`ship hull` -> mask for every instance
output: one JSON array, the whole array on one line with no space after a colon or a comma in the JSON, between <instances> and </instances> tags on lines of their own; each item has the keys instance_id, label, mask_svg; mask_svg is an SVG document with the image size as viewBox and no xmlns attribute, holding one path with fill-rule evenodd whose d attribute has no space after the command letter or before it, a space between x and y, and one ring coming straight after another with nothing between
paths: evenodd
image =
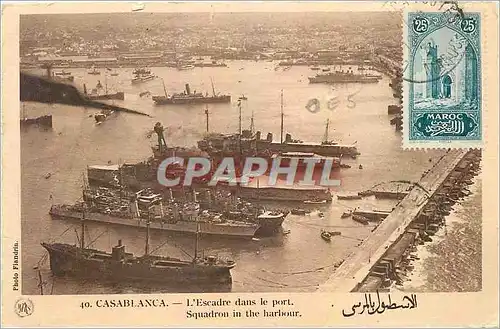
<instances>
[{"instance_id":1,"label":"ship hull","mask_svg":"<svg viewBox=\"0 0 500 329\"><path fill-rule=\"evenodd\" d=\"M145 82L154 80L157 77L153 76L150 76L146 77L136 78L132 80L132 84L139 84Z\"/></svg>"},{"instance_id":2,"label":"ship hull","mask_svg":"<svg viewBox=\"0 0 500 329\"><path fill-rule=\"evenodd\" d=\"M244 225L240 224L235 224L217 223L198 221L198 233L205 235L213 235L240 238L252 238L260 226L256 224L245 223ZM146 220L142 220L131 218L124 218L98 213L84 213L87 221L119 225L145 229L147 226ZM196 221L178 221L174 223L154 221L150 223L150 229L163 231L196 234L197 230L197 225ZM54 206L49 212L52 218L81 220L82 216L81 212L64 209Z\"/></svg>"},{"instance_id":3,"label":"ship hull","mask_svg":"<svg viewBox=\"0 0 500 329\"><path fill-rule=\"evenodd\" d=\"M281 216L283 217L275 218L259 218L258 221L260 225L260 228L258 229L257 234L261 236L268 236L276 234L282 227L282 224L286 217L287 216Z\"/></svg>"},{"instance_id":4,"label":"ship hull","mask_svg":"<svg viewBox=\"0 0 500 329\"><path fill-rule=\"evenodd\" d=\"M162 283L166 284L175 283L201 283L226 284L232 281L230 270L234 266L201 266L185 261L174 261L174 265L166 266L150 266L146 263L137 261L135 259L118 261L113 259L111 254L96 250L89 252L82 253L80 249L70 245L56 243L52 244L42 243L42 246L48 251L50 259L50 266L52 273L56 276L70 276L88 279L95 279L101 281L114 281L118 282L131 281L139 281L153 283Z\"/></svg>"},{"instance_id":5,"label":"ship hull","mask_svg":"<svg viewBox=\"0 0 500 329\"><path fill-rule=\"evenodd\" d=\"M92 100L124 100L124 92L119 92L111 94L95 95L88 95L87 97Z\"/></svg>"},{"instance_id":6,"label":"ship hull","mask_svg":"<svg viewBox=\"0 0 500 329\"><path fill-rule=\"evenodd\" d=\"M356 78L344 79L335 79L320 77L310 77L308 78L310 83L327 83L331 84L344 83L376 83L380 80L379 79L375 77Z\"/></svg>"},{"instance_id":7,"label":"ship hull","mask_svg":"<svg viewBox=\"0 0 500 329\"><path fill-rule=\"evenodd\" d=\"M171 105L194 104L218 103L227 103L231 102L231 96L212 96L214 97L192 98L191 99L187 98L186 99L180 98L155 97L152 98L156 105Z\"/></svg>"},{"instance_id":8,"label":"ship hull","mask_svg":"<svg viewBox=\"0 0 500 329\"><path fill-rule=\"evenodd\" d=\"M280 143L272 142L270 143L266 142L265 144L269 150L277 152L295 152L314 153L318 155L325 156L339 157L348 156L355 157L359 154L355 146L347 145L310 144L304 143ZM264 145L258 145L259 148Z\"/></svg>"},{"instance_id":9,"label":"ship hull","mask_svg":"<svg viewBox=\"0 0 500 329\"><path fill-rule=\"evenodd\" d=\"M332 194L328 189L318 188L312 188L308 189L302 188L261 187L239 186L219 185L216 187L220 190L226 190L234 193L238 193L239 198L250 200L271 201L288 201L303 202L309 200L326 200L326 202L332 202Z\"/></svg>"}]
</instances>

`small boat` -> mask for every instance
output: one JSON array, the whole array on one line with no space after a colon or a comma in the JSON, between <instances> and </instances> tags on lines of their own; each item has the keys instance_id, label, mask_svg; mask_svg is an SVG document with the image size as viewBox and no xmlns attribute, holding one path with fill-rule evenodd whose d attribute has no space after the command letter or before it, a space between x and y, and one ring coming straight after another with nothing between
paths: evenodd
<instances>
[{"instance_id":1,"label":"small boat","mask_svg":"<svg viewBox=\"0 0 500 329\"><path fill-rule=\"evenodd\" d=\"M136 75L147 75L151 74L151 70L147 68L136 68L135 70L134 68L133 74Z\"/></svg>"},{"instance_id":2,"label":"small boat","mask_svg":"<svg viewBox=\"0 0 500 329\"><path fill-rule=\"evenodd\" d=\"M88 74L93 75L99 75L102 73L94 67L92 67L91 70L88 71Z\"/></svg>"},{"instance_id":3,"label":"small boat","mask_svg":"<svg viewBox=\"0 0 500 329\"><path fill-rule=\"evenodd\" d=\"M363 216L359 215L352 215L352 218L353 220L358 222L364 225L368 225L369 222L367 218Z\"/></svg>"},{"instance_id":4,"label":"small boat","mask_svg":"<svg viewBox=\"0 0 500 329\"><path fill-rule=\"evenodd\" d=\"M135 75L133 79L132 80L132 84L138 84L142 83L156 79L156 76L152 74L138 74L140 75Z\"/></svg>"},{"instance_id":5,"label":"small boat","mask_svg":"<svg viewBox=\"0 0 500 329\"><path fill-rule=\"evenodd\" d=\"M330 70L330 68L323 68L322 71L325 72L329 72Z\"/></svg>"},{"instance_id":6,"label":"small boat","mask_svg":"<svg viewBox=\"0 0 500 329\"><path fill-rule=\"evenodd\" d=\"M66 76L71 75L71 72L66 72L65 70L61 70L61 72L55 72L55 75L58 76Z\"/></svg>"},{"instance_id":7,"label":"small boat","mask_svg":"<svg viewBox=\"0 0 500 329\"><path fill-rule=\"evenodd\" d=\"M109 75L113 76L117 76L120 74L118 72L114 72Z\"/></svg>"},{"instance_id":8,"label":"small boat","mask_svg":"<svg viewBox=\"0 0 500 329\"><path fill-rule=\"evenodd\" d=\"M348 211L344 212L341 216L341 218L346 218L351 216L352 215L352 211Z\"/></svg>"},{"instance_id":9,"label":"small boat","mask_svg":"<svg viewBox=\"0 0 500 329\"><path fill-rule=\"evenodd\" d=\"M102 111L94 115L94 118L96 122L96 124L100 124L106 120L110 115L114 113L114 111L110 110L102 110Z\"/></svg>"},{"instance_id":10,"label":"small boat","mask_svg":"<svg viewBox=\"0 0 500 329\"><path fill-rule=\"evenodd\" d=\"M320 70L320 67L311 67L311 70L315 71Z\"/></svg>"},{"instance_id":11,"label":"small boat","mask_svg":"<svg viewBox=\"0 0 500 329\"><path fill-rule=\"evenodd\" d=\"M187 70L194 69L195 67L194 65L188 64L183 64L181 65L180 65L176 68L179 70Z\"/></svg>"},{"instance_id":12,"label":"small boat","mask_svg":"<svg viewBox=\"0 0 500 329\"><path fill-rule=\"evenodd\" d=\"M52 173L48 172L50 173L47 173L44 177L45 179L49 179L52 175Z\"/></svg>"},{"instance_id":13,"label":"small boat","mask_svg":"<svg viewBox=\"0 0 500 329\"><path fill-rule=\"evenodd\" d=\"M341 234L341 232L339 231L328 231L328 233L332 236L340 236Z\"/></svg>"},{"instance_id":14,"label":"small boat","mask_svg":"<svg viewBox=\"0 0 500 329\"><path fill-rule=\"evenodd\" d=\"M293 209L289 212L291 212L291 214L296 215L304 215L308 212L307 211L303 209L300 209L296 208L298 209Z\"/></svg>"},{"instance_id":15,"label":"small boat","mask_svg":"<svg viewBox=\"0 0 500 329\"><path fill-rule=\"evenodd\" d=\"M306 200L302 202L305 204L324 204L328 201L324 200Z\"/></svg>"},{"instance_id":16,"label":"small boat","mask_svg":"<svg viewBox=\"0 0 500 329\"><path fill-rule=\"evenodd\" d=\"M322 230L321 231L321 238L328 242L331 241L331 234L329 232Z\"/></svg>"},{"instance_id":17,"label":"small boat","mask_svg":"<svg viewBox=\"0 0 500 329\"><path fill-rule=\"evenodd\" d=\"M382 79L382 75L378 74L368 73L370 74L365 74L365 76L369 78L373 78Z\"/></svg>"},{"instance_id":18,"label":"small boat","mask_svg":"<svg viewBox=\"0 0 500 329\"><path fill-rule=\"evenodd\" d=\"M361 196L357 194L343 194L345 195L338 194L337 197L338 200L357 200L362 199L362 196Z\"/></svg>"}]
</instances>

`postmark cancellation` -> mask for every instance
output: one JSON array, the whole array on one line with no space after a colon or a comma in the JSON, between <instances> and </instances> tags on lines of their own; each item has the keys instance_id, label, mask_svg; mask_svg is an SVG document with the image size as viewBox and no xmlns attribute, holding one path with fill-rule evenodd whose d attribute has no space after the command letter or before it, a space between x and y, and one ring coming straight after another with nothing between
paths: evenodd
<instances>
[{"instance_id":1,"label":"postmark cancellation","mask_svg":"<svg viewBox=\"0 0 500 329\"><path fill-rule=\"evenodd\" d=\"M481 17L480 13L458 11L453 13L445 12L405 12L404 40L405 44L404 58L403 87L405 97L404 108L404 124L403 143L405 148L441 148L481 147L483 138L481 68Z\"/></svg>"}]
</instances>

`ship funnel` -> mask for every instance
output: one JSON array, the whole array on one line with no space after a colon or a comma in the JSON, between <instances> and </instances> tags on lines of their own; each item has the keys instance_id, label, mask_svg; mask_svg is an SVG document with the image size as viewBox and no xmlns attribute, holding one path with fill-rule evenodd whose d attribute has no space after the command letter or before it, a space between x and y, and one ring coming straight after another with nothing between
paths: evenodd
<instances>
[{"instance_id":1,"label":"ship funnel","mask_svg":"<svg viewBox=\"0 0 500 329\"><path fill-rule=\"evenodd\" d=\"M287 133L285 138L285 142L290 143L292 141L291 134Z\"/></svg>"},{"instance_id":2,"label":"ship funnel","mask_svg":"<svg viewBox=\"0 0 500 329\"><path fill-rule=\"evenodd\" d=\"M118 246L122 246L122 241L120 238L118 241Z\"/></svg>"},{"instance_id":3,"label":"ship funnel","mask_svg":"<svg viewBox=\"0 0 500 329\"><path fill-rule=\"evenodd\" d=\"M272 142L273 138L273 134L272 133L268 133L267 136L266 140L269 142Z\"/></svg>"},{"instance_id":4,"label":"ship funnel","mask_svg":"<svg viewBox=\"0 0 500 329\"><path fill-rule=\"evenodd\" d=\"M185 84L186 93L189 95L190 93L190 88L189 84Z\"/></svg>"},{"instance_id":5,"label":"ship funnel","mask_svg":"<svg viewBox=\"0 0 500 329\"><path fill-rule=\"evenodd\" d=\"M256 135L256 139L259 140L261 139L261 132L259 131L257 131L255 137Z\"/></svg>"}]
</instances>

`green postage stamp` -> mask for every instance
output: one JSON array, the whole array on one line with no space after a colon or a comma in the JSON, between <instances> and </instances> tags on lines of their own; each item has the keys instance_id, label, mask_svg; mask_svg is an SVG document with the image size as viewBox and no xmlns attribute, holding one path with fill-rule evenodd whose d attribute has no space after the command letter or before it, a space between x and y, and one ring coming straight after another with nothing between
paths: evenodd
<instances>
[{"instance_id":1,"label":"green postage stamp","mask_svg":"<svg viewBox=\"0 0 500 329\"><path fill-rule=\"evenodd\" d=\"M406 12L404 40L406 44L402 77L404 93L404 147L481 147L483 135L482 130L482 111L481 18L480 13L459 11L450 12Z\"/></svg>"}]
</instances>

